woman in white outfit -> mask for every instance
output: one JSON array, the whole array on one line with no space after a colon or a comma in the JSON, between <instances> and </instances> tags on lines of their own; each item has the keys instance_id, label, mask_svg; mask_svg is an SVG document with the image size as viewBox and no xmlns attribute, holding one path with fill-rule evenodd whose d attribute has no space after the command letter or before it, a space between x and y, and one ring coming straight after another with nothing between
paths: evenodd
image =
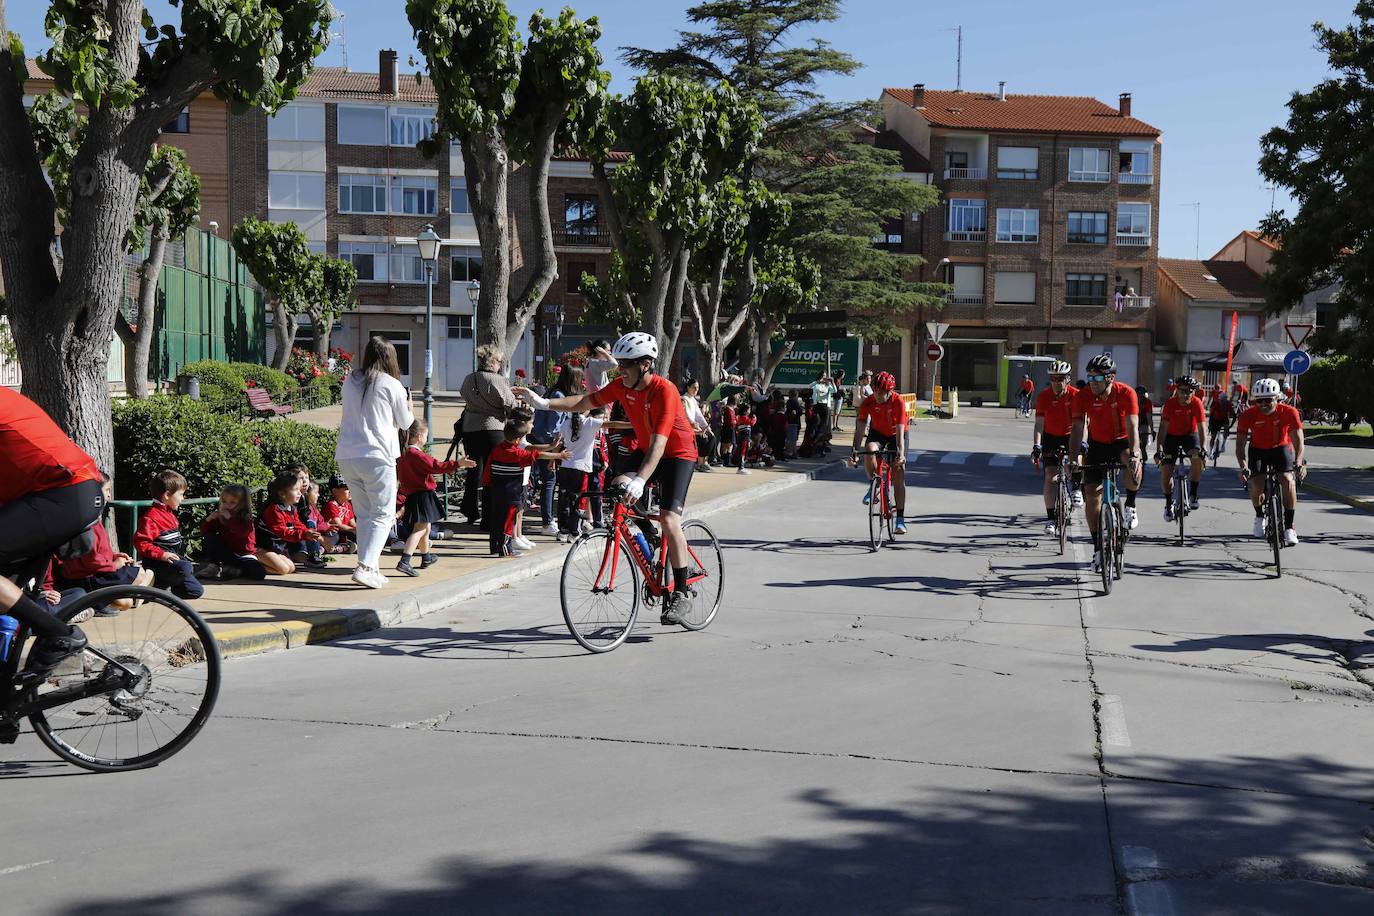
<instances>
[{"instance_id":1,"label":"woman in white outfit","mask_svg":"<svg viewBox=\"0 0 1374 916\"><path fill-rule=\"evenodd\" d=\"M352 580L371 588L381 588L388 582L379 569L380 557L395 519L397 487L396 463L401 451L399 434L414 422L408 391L402 386L396 352L392 344L382 337L372 336L365 347L359 367L349 374L342 387L342 417L336 456L341 475L350 485L357 526L358 559Z\"/></svg>"}]
</instances>

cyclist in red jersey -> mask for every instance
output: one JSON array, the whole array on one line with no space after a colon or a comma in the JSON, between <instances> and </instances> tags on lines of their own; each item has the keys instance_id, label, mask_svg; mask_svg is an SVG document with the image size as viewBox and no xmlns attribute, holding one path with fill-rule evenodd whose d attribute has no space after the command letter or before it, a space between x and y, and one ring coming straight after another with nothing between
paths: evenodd
<instances>
[{"instance_id":1,"label":"cyclist in red jersey","mask_svg":"<svg viewBox=\"0 0 1374 916\"><path fill-rule=\"evenodd\" d=\"M894 530L896 534L906 534L906 525L904 515L906 492L904 467L906 463L906 431L909 420L904 400L896 393L896 380L889 372L879 372L873 383L873 392L861 402L856 421L851 464L857 464L861 449L868 477L871 481L877 471L875 455L881 450L895 452L894 467L896 472L892 476L896 516ZM871 493L866 488L864 502L868 503Z\"/></svg>"},{"instance_id":2,"label":"cyclist in red jersey","mask_svg":"<svg viewBox=\"0 0 1374 916\"><path fill-rule=\"evenodd\" d=\"M1056 360L1049 369L1049 386L1040 392L1035 401L1035 419L1031 455L1033 462L1042 465L1044 477L1043 494L1047 518L1045 533L1051 537L1058 537L1058 532L1055 526L1056 497L1059 474L1059 454L1067 452L1072 428L1072 406L1079 389L1067 383L1073 367L1064 360ZM1083 501L1081 491L1071 484L1073 507L1081 506Z\"/></svg>"},{"instance_id":3,"label":"cyclist in red jersey","mask_svg":"<svg viewBox=\"0 0 1374 916\"><path fill-rule=\"evenodd\" d=\"M1251 395L1252 404L1238 418L1236 433L1236 456L1241 469L1240 475L1242 483L1248 482L1256 516L1252 533L1257 537L1265 537L1263 510L1263 481L1260 474L1268 466L1281 472L1285 544L1290 547L1298 544L1294 523L1297 498L1294 470L1300 478L1306 477L1305 444L1300 414L1292 405L1278 403L1281 393L1279 385L1274 379L1262 378L1254 383Z\"/></svg>"},{"instance_id":4,"label":"cyclist in red jersey","mask_svg":"<svg viewBox=\"0 0 1374 916\"><path fill-rule=\"evenodd\" d=\"M1164 517L1169 523L1174 520L1172 497L1175 456L1181 452L1187 455L1190 462L1189 485L1189 509L1194 510L1199 508L1200 481L1205 465L1201 439L1205 416L1205 409L1201 398L1196 395L1200 383L1189 375L1175 380L1175 395L1166 401L1161 411L1160 425L1163 436L1156 453L1156 459L1161 468L1161 484L1165 500Z\"/></svg>"},{"instance_id":5,"label":"cyclist in red jersey","mask_svg":"<svg viewBox=\"0 0 1374 916\"><path fill-rule=\"evenodd\" d=\"M649 481L659 483L662 509L661 521L674 574L674 591L666 596L660 623L673 626L681 622L676 606L677 596L687 592L692 571L681 519L697 457L695 431L687 419L679 391L669 380L653 372L659 353L656 338L646 333L632 332L618 339L612 349L620 375L596 391L588 394L546 399L523 387L515 390L537 408L579 413L620 401L634 430L639 451L630 456L628 464L638 469L615 478L613 485L623 487L632 499L639 499Z\"/></svg>"},{"instance_id":6,"label":"cyclist in red jersey","mask_svg":"<svg viewBox=\"0 0 1374 916\"><path fill-rule=\"evenodd\" d=\"M1077 392L1073 406L1074 424L1070 452L1076 455L1087 437L1086 465L1097 465L1117 459L1123 467L1123 487L1126 499L1124 518L1127 528L1134 529L1139 524L1135 504L1143 472L1143 462L1139 436L1137 395L1129 385L1116 381L1116 364L1110 356L1102 354L1090 359L1087 366L1088 387ZM1089 469L1085 474L1085 513L1094 544L1093 571L1100 571L1101 555L1101 536L1097 528L1102 492L1102 472Z\"/></svg>"},{"instance_id":7,"label":"cyclist in red jersey","mask_svg":"<svg viewBox=\"0 0 1374 916\"><path fill-rule=\"evenodd\" d=\"M99 519L104 506L101 472L94 459L76 446L38 405L8 388L0 387L0 567L48 555L61 545L85 533ZM65 658L84 650L87 642L82 630L59 621L11 580L0 575L0 613L19 619L38 637L28 659L30 670L49 672Z\"/></svg>"}]
</instances>

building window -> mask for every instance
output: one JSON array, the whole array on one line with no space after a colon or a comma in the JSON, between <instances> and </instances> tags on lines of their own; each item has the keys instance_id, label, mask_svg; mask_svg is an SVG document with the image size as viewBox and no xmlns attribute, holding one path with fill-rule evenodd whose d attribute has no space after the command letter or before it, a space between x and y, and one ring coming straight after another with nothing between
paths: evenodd
<instances>
[{"instance_id":1,"label":"building window","mask_svg":"<svg viewBox=\"0 0 1374 916\"><path fill-rule=\"evenodd\" d=\"M1315 313L1313 330L1319 332L1329 328L1334 328L1338 324L1334 317L1337 313L1335 304L1331 302L1316 302L1315 307Z\"/></svg>"},{"instance_id":2,"label":"building window","mask_svg":"<svg viewBox=\"0 0 1374 916\"><path fill-rule=\"evenodd\" d=\"M473 280L481 281L482 265L482 258L479 249L457 249L451 255L451 282L462 283L467 283Z\"/></svg>"},{"instance_id":3,"label":"building window","mask_svg":"<svg viewBox=\"0 0 1374 916\"><path fill-rule=\"evenodd\" d=\"M324 210L324 175L320 173L296 172L270 172L269 177L269 209L291 209Z\"/></svg>"},{"instance_id":4,"label":"building window","mask_svg":"<svg viewBox=\"0 0 1374 916\"><path fill-rule=\"evenodd\" d=\"M588 262L568 262L567 267L566 290L567 294L580 294L580 288L583 274L589 274L595 277L596 273L595 264Z\"/></svg>"},{"instance_id":5,"label":"building window","mask_svg":"<svg viewBox=\"0 0 1374 916\"><path fill-rule=\"evenodd\" d=\"M565 196L565 233L570 236L598 236L597 208L598 202L596 197L584 196Z\"/></svg>"},{"instance_id":6,"label":"building window","mask_svg":"<svg viewBox=\"0 0 1374 916\"><path fill-rule=\"evenodd\" d=\"M1035 304L1036 273L1032 272L1008 271L998 271L995 275L994 294L996 303L1018 305Z\"/></svg>"},{"instance_id":7,"label":"building window","mask_svg":"<svg viewBox=\"0 0 1374 916\"><path fill-rule=\"evenodd\" d=\"M454 214L470 214L471 210L467 187L465 178L452 178L450 186L450 212Z\"/></svg>"},{"instance_id":8,"label":"building window","mask_svg":"<svg viewBox=\"0 0 1374 916\"><path fill-rule=\"evenodd\" d=\"M962 151L953 150L945 152L945 163L947 171L956 169L965 170L969 169L969 155L967 151Z\"/></svg>"},{"instance_id":9,"label":"building window","mask_svg":"<svg viewBox=\"0 0 1374 916\"><path fill-rule=\"evenodd\" d=\"M974 232L981 233L986 233L986 201L979 199L959 199L951 198L949 202L949 218L948 231L952 233Z\"/></svg>"},{"instance_id":10,"label":"building window","mask_svg":"<svg viewBox=\"0 0 1374 916\"><path fill-rule=\"evenodd\" d=\"M1065 285L1065 300L1067 305L1107 305L1107 276L1103 274L1091 274L1067 273Z\"/></svg>"},{"instance_id":11,"label":"building window","mask_svg":"<svg viewBox=\"0 0 1374 916\"><path fill-rule=\"evenodd\" d=\"M1025 243L1038 241L1038 209L999 209L997 211L997 221L996 240L1000 242Z\"/></svg>"},{"instance_id":12,"label":"building window","mask_svg":"<svg viewBox=\"0 0 1374 916\"><path fill-rule=\"evenodd\" d=\"M1108 150L1095 148L1078 148L1070 147L1069 152L1069 181L1078 182L1109 182L1111 176L1109 168L1110 155Z\"/></svg>"},{"instance_id":13,"label":"building window","mask_svg":"<svg viewBox=\"0 0 1374 916\"><path fill-rule=\"evenodd\" d=\"M1107 212L1092 212L1070 211L1068 215L1067 228L1067 239L1068 243L1091 244L1103 244L1107 243L1108 217Z\"/></svg>"},{"instance_id":14,"label":"building window","mask_svg":"<svg viewBox=\"0 0 1374 916\"><path fill-rule=\"evenodd\" d=\"M1236 340L1257 339L1263 337L1263 325L1262 316L1256 313L1240 313L1237 322ZM1225 311L1220 314L1221 324L1220 335L1222 340L1228 340L1230 334L1231 312Z\"/></svg>"},{"instance_id":15,"label":"building window","mask_svg":"<svg viewBox=\"0 0 1374 916\"><path fill-rule=\"evenodd\" d=\"M426 280L424 262L420 256L418 246L414 245L393 245L390 250L390 279L392 283L422 283Z\"/></svg>"},{"instance_id":16,"label":"building window","mask_svg":"<svg viewBox=\"0 0 1374 916\"><path fill-rule=\"evenodd\" d=\"M391 212L396 214L417 215L434 215L437 211L437 177L401 176L392 176L391 181Z\"/></svg>"},{"instance_id":17,"label":"building window","mask_svg":"<svg viewBox=\"0 0 1374 916\"><path fill-rule=\"evenodd\" d=\"M390 146L414 146L422 140L430 138L436 132L435 112L425 109L410 109L400 108L392 111L390 117Z\"/></svg>"},{"instance_id":18,"label":"building window","mask_svg":"<svg viewBox=\"0 0 1374 916\"><path fill-rule=\"evenodd\" d=\"M337 110L337 143L344 145L386 145L386 109L378 106L352 106L338 105Z\"/></svg>"},{"instance_id":19,"label":"building window","mask_svg":"<svg viewBox=\"0 0 1374 916\"><path fill-rule=\"evenodd\" d=\"M447 319L447 339L458 339L469 340L474 338L474 324L472 315L449 315Z\"/></svg>"},{"instance_id":20,"label":"building window","mask_svg":"<svg viewBox=\"0 0 1374 916\"><path fill-rule=\"evenodd\" d=\"M268 120L268 140L303 141L324 142L324 106L320 105L292 103L285 106L273 117Z\"/></svg>"},{"instance_id":21,"label":"building window","mask_svg":"<svg viewBox=\"0 0 1374 916\"><path fill-rule=\"evenodd\" d=\"M1024 180L1035 180L1038 176L1038 147L999 147L997 153L997 177L1001 179Z\"/></svg>"},{"instance_id":22,"label":"building window","mask_svg":"<svg viewBox=\"0 0 1374 916\"><path fill-rule=\"evenodd\" d=\"M379 242L339 242L339 258L352 264L357 271L359 282L386 282L388 278L387 269L387 245Z\"/></svg>"},{"instance_id":23,"label":"building window","mask_svg":"<svg viewBox=\"0 0 1374 916\"><path fill-rule=\"evenodd\" d=\"M1122 141L1118 152L1118 180L1122 183L1149 184L1152 180L1152 163L1153 143L1148 141Z\"/></svg>"},{"instance_id":24,"label":"building window","mask_svg":"<svg viewBox=\"0 0 1374 916\"><path fill-rule=\"evenodd\" d=\"M1133 244L1148 245L1151 233L1151 205L1144 203L1118 203L1117 240L1119 244Z\"/></svg>"},{"instance_id":25,"label":"building window","mask_svg":"<svg viewBox=\"0 0 1374 916\"><path fill-rule=\"evenodd\" d=\"M951 280L954 288L949 300L953 303L975 304L983 302L984 298L985 269L981 264L953 264Z\"/></svg>"},{"instance_id":26,"label":"building window","mask_svg":"<svg viewBox=\"0 0 1374 916\"><path fill-rule=\"evenodd\" d=\"M189 133L189 108L184 107L176 118L164 125L161 129L161 133L166 133L185 134Z\"/></svg>"},{"instance_id":27,"label":"building window","mask_svg":"<svg viewBox=\"0 0 1374 916\"><path fill-rule=\"evenodd\" d=\"M341 173L338 177L339 199L338 207L340 213L386 213L386 180L383 176L351 174Z\"/></svg>"}]
</instances>

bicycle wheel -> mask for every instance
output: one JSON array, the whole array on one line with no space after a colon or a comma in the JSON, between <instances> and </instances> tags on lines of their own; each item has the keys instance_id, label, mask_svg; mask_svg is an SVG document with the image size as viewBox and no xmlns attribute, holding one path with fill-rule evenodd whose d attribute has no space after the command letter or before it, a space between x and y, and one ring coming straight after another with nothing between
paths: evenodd
<instances>
[{"instance_id":1,"label":"bicycle wheel","mask_svg":"<svg viewBox=\"0 0 1374 916\"><path fill-rule=\"evenodd\" d=\"M1067 539L1067 530L1069 519L1069 497L1064 476L1061 472L1058 481L1056 496L1055 519L1057 531L1059 552L1061 556L1066 553Z\"/></svg>"},{"instance_id":2,"label":"bicycle wheel","mask_svg":"<svg viewBox=\"0 0 1374 916\"><path fill-rule=\"evenodd\" d=\"M1178 537L1180 547L1185 543L1185 515L1187 511L1187 501L1184 495L1184 491L1188 484L1187 477L1176 475L1173 497L1175 515L1178 527Z\"/></svg>"},{"instance_id":3,"label":"bicycle wheel","mask_svg":"<svg viewBox=\"0 0 1374 916\"><path fill-rule=\"evenodd\" d=\"M90 644L80 658L67 660L37 689L37 700L54 699L56 694L101 680L109 682L109 689L92 696L76 697L31 715L28 719L39 739L59 757L79 767L98 772L118 772L152 767L166 760L191 741L207 721L216 702L221 678L221 659L209 627L189 605L165 591L146 587L119 586L93 591L63 610L60 617L67 622L121 599L134 599L139 603L113 617L92 617L79 623Z\"/></svg>"},{"instance_id":4,"label":"bicycle wheel","mask_svg":"<svg viewBox=\"0 0 1374 916\"><path fill-rule=\"evenodd\" d=\"M595 530L576 539L566 555L560 579L560 600L565 621L571 634L580 645L594 653L608 652L616 648L626 639L635 622L640 602L639 569L627 552L632 546L615 547L611 531Z\"/></svg>"},{"instance_id":5,"label":"bicycle wheel","mask_svg":"<svg viewBox=\"0 0 1374 916\"><path fill-rule=\"evenodd\" d=\"M886 544L890 545L895 543L895 493L889 478L884 487L885 491L883 519L883 534Z\"/></svg>"},{"instance_id":6,"label":"bicycle wheel","mask_svg":"<svg viewBox=\"0 0 1374 916\"><path fill-rule=\"evenodd\" d=\"M1111 593L1113 584L1113 573L1115 546L1115 532L1112 508L1104 498L1100 508L1098 530L1101 547L1100 566L1100 573L1105 595Z\"/></svg>"},{"instance_id":7,"label":"bicycle wheel","mask_svg":"<svg viewBox=\"0 0 1374 916\"><path fill-rule=\"evenodd\" d=\"M717 539L709 527L699 520L685 522L683 529L692 565L702 573L699 578L694 576L689 582L689 599L679 599L678 607L681 612L682 624L687 629L697 631L705 629L713 620L719 608L724 589L724 572L723 555Z\"/></svg>"},{"instance_id":8,"label":"bicycle wheel","mask_svg":"<svg viewBox=\"0 0 1374 916\"><path fill-rule=\"evenodd\" d=\"M870 482L868 513L870 544L870 551L877 551L882 545L882 524L883 508L882 504L883 496L881 485L879 478L875 476Z\"/></svg>"},{"instance_id":9,"label":"bicycle wheel","mask_svg":"<svg viewBox=\"0 0 1374 916\"><path fill-rule=\"evenodd\" d=\"M1129 531L1126 527L1120 506L1114 504L1112 508L1115 524L1113 536L1113 574L1115 579L1121 580L1124 569L1124 555L1129 536Z\"/></svg>"},{"instance_id":10,"label":"bicycle wheel","mask_svg":"<svg viewBox=\"0 0 1374 916\"><path fill-rule=\"evenodd\" d=\"M1268 522L1268 538L1272 549L1275 569L1276 578L1281 577L1282 573L1281 560L1281 552L1284 534L1282 508L1280 489L1276 484L1271 486L1267 480L1266 485L1266 495Z\"/></svg>"}]
</instances>

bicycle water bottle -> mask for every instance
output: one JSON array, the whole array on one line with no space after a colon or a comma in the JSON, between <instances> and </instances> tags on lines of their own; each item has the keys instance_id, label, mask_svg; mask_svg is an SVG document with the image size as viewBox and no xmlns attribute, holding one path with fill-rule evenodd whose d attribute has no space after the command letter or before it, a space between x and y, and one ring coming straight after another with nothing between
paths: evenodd
<instances>
[{"instance_id":1,"label":"bicycle water bottle","mask_svg":"<svg viewBox=\"0 0 1374 916\"><path fill-rule=\"evenodd\" d=\"M653 551L647 539L643 533L639 531L635 531L633 535L634 540L646 562L653 564Z\"/></svg>"},{"instance_id":2,"label":"bicycle water bottle","mask_svg":"<svg viewBox=\"0 0 1374 916\"><path fill-rule=\"evenodd\" d=\"M11 646L19 626L19 621L15 618L8 616L0 615L0 662L4 662L8 658Z\"/></svg>"}]
</instances>

